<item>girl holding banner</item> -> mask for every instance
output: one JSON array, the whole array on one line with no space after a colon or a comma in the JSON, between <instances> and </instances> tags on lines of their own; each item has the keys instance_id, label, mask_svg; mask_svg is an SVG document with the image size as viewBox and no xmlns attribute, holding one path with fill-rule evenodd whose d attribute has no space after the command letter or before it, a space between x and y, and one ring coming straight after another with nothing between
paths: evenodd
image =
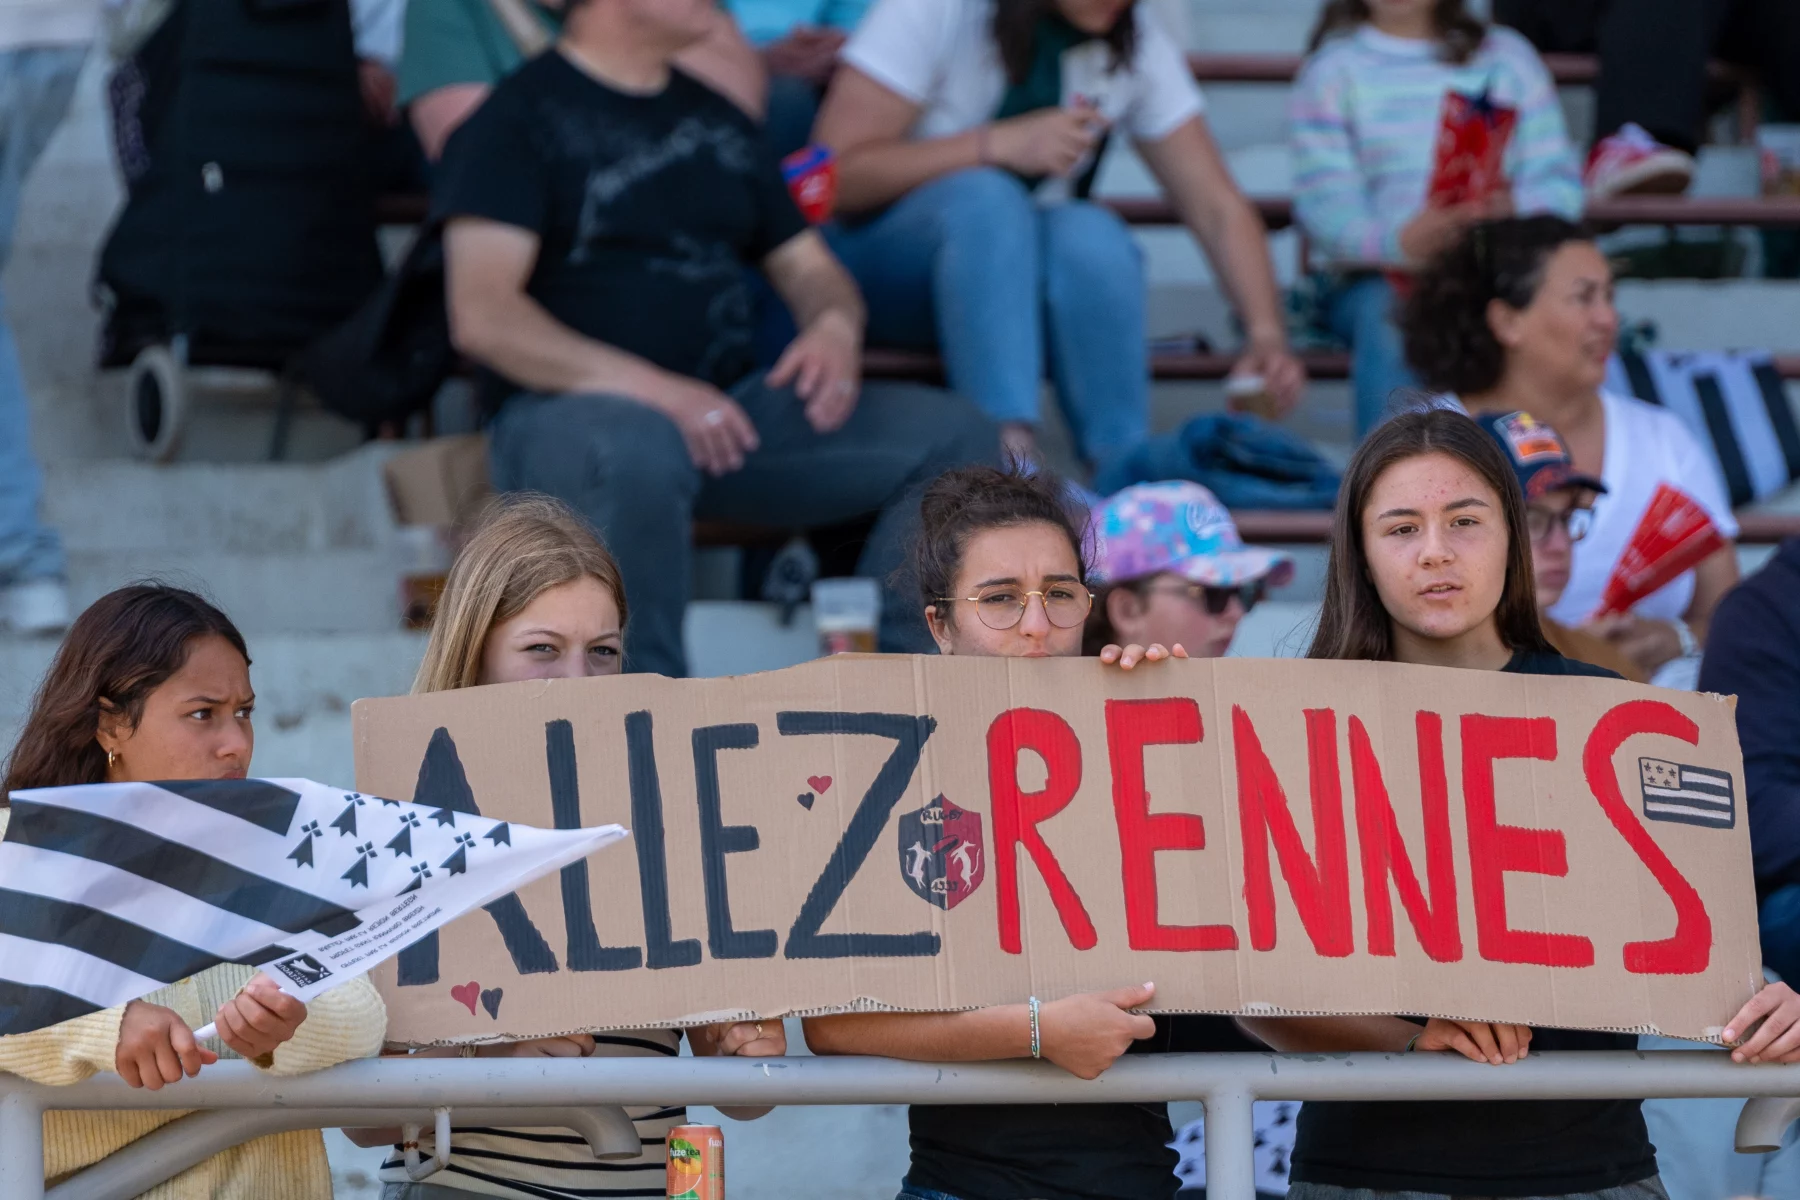
<instances>
[{"instance_id":1,"label":"girl holding banner","mask_svg":"<svg viewBox=\"0 0 1800 1200\"><path fill-rule=\"evenodd\" d=\"M928 623L943 654L1025 658L1079 656L1091 604L1080 519L1071 513L1055 480L970 466L934 481L923 498L915 564ZM914 1106L909 1110L912 1156L898 1200L1081 1200L1098 1195L1130 1200L1169 1200L1179 1187L1166 1104ZM972 1061L1041 1057L1086 1080L1096 1077L1126 1052L1252 1048L1221 1018L1156 1019L1131 1011L1152 1002L1154 985L1147 983L1038 1003L1004 1005L964 1012L847 1014L806 1019L807 1044L816 1054L865 1054L919 1061ZM1183 647L1105 647L1100 661L1126 670L1173 657L1186 658Z\"/></svg>"},{"instance_id":2,"label":"girl holding banner","mask_svg":"<svg viewBox=\"0 0 1800 1200\"><path fill-rule=\"evenodd\" d=\"M1472 419L1439 409L1405 414L1383 425L1361 445L1346 472L1334 528L1325 599L1310 658L1387 661L1541 675L1613 676L1611 672L1559 656L1542 635L1535 599L1523 494L1498 445ZM1290 1195L1295 1200L1349 1200L1401 1193L1411 1200L1467 1195L1510 1197L1582 1196L1584 1200L1666 1200L1638 1100L1306 1103L1299 1119ZM1241 1019L1241 1023L1275 1049L1287 1051L1453 1051L1492 1065L1516 1062L1532 1050L1632 1050L1634 1035L1433 1019L1423 1024L1396 1017ZM1723 1033L1736 1061L1800 1062L1800 998L1785 984L1770 984L1745 1005Z\"/></svg>"},{"instance_id":3,"label":"girl holding banner","mask_svg":"<svg viewBox=\"0 0 1800 1200\"><path fill-rule=\"evenodd\" d=\"M527 493L495 501L453 564L435 614L425 655L413 687L414 694L533 679L583 678L621 673L627 602L618 564L580 517L556 499ZM425 1185L409 1182L398 1148L382 1165L383 1200L455 1200L460 1197L633 1196L662 1193L667 1132L687 1120L684 1106L628 1108L644 1150L637 1158L598 1163L586 1142L561 1130L460 1130L447 1165ZM654 1029L418 1051L427 1056L454 1056L467 1049L482 1057L610 1057L679 1055L681 1030ZM711 1025L686 1031L695 1054L703 1055L781 1056L787 1051L784 1028L780 1021ZM394 1142L396 1130L357 1130L350 1136L361 1145ZM762 1116L767 1108L724 1109L739 1120Z\"/></svg>"},{"instance_id":4,"label":"girl holding banner","mask_svg":"<svg viewBox=\"0 0 1800 1200\"><path fill-rule=\"evenodd\" d=\"M171 587L138 584L105 595L76 620L42 684L0 784L0 801L17 791L82 784L246 778L253 748L252 693L245 640L226 616L197 595ZM195 1041L193 1027L213 1019L227 1049L278 1075L303 1073L379 1052L386 1028L385 1006L365 975L302 1004L249 966L220 965L136 1001L0 1040L0 1069L47 1085L70 1085L103 1070L114 1070L131 1086L154 1090L197 1074L220 1056ZM147 1193L154 1200L306 1200L331 1193L330 1172L318 1130L274 1134L219 1153ZM183 1114L173 1111L49 1112L44 1115L45 1177L62 1177L90 1165ZM0 835L10 813L0 807Z\"/></svg>"}]
</instances>

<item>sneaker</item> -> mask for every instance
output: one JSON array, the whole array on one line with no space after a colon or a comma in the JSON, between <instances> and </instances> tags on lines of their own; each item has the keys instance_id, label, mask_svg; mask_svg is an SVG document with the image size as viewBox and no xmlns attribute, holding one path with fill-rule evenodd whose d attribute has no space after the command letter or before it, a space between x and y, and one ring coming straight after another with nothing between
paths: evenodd
<instances>
[{"instance_id":1,"label":"sneaker","mask_svg":"<svg viewBox=\"0 0 1800 1200\"><path fill-rule=\"evenodd\" d=\"M42 578L29 580L0 588L0 627L22 636L45 636L59 634L66 630L71 620L71 602L65 582L59 579Z\"/></svg>"},{"instance_id":2,"label":"sneaker","mask_svg":"<svg viewBox=\"0 0 1800 1200\"><path fill-rule=\"evenodd\" d=\"M1632 194L1676 194L1685 192L1691 181L1696 165L1690 154L1659 142L1636 123L1627 123L1616 132L1598 141L1593 147L1584 170L1584 188L1589 200Z\"/></svg>"}]
</instances>

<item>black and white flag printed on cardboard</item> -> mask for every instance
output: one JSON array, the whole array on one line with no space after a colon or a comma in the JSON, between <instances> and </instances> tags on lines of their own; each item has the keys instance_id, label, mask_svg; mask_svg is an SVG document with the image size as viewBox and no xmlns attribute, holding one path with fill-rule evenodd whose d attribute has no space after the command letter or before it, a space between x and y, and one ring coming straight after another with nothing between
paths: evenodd
<instances>
[{"instance_id":1,"label":"black and white flag printed on cardboard","mask_svg":"<svg viewBox=\"0 0 1800 1200\"><path fill-rule=\"evenodd\" d=\"M456 917L628 835L620 825L551 831L337 789L295 778L92 785L15 791L0 851L0 1035L21 1033L122 1004L223 962L258 966L289 994L304 1001L365 971Z\"/></svg>"},{"instance_id":2,"label":"black and white flag printed on cardboard","mask_svg":"<svg viewBox=\"0 0 1800 1200\"><path fill-rule=\"evenodd\" d=\"M1669 761L1645 757L1639 759L1644 815L1648 819L1729 829L1735 824L1735 803L1732 779L1728 773L1714 769L1684 765Z\"/></svg>"}]
</instances>

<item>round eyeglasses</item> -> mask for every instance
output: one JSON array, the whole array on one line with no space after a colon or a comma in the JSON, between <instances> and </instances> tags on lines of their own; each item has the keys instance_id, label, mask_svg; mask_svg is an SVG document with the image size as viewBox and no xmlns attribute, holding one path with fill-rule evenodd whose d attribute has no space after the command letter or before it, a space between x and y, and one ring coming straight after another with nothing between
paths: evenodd
<instances>
[{"instance_id":1,"label":"round eyeglasses","mask_svg":"<svg viewBox=\"0 0 1800 1200\"><path fill-rule=\"evenodd\" d=\"M1565 511L1558 512L1542 508L1528 508L1526 512L1526 523L1529 536L1535 544L1547 541L1555 527L1561 526L1567 534L1571 542L1578 542L1584 539L1591 530L1593 519L1593 509L1586 507L1575 507Z\"/></svg>"},{"instance_id":2,"label":"round eyeglasses","mask_svg":"<svg viewBox=\"0 0 1800 1200\"><path fill-rule=\"evenodd\" d=\"M973 596L939 598L942 603L956 603L959 599L974 605L980 621L989 628L999 631L1012 629L1020 623L1033 596L1038 598L1051 625L1063 629L1076 628L1085 622L1092 608L1093 596L1088 588L1078 582L1056 582L1038 590L1023 590L1016 585L998 584L982 588Z\"/></svg>"}]
</instances>

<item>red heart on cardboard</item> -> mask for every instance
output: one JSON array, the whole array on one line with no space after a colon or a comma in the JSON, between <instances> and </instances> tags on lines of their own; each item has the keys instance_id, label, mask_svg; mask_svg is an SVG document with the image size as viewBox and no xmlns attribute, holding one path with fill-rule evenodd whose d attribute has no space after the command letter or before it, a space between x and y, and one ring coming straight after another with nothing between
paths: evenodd
<instances>
[{"instance_id":1,"label":"red heart on cardboard","mask_svg":"<svg viewBox=\"0 0 1800 1200\"><path fill-rule=\"evenodd\" d=\"M829 776L813 776L808 778L807 783L814 792L822 794L828 791L832 785L833 779Z\"/></svg>"},{"instance_id":2,"label":"red heart on cardboard","mask_svg":"<svg viewBox=\"0 0 1800 1200\"><path fill-rule=\"evenodd\" d=\"M475 1015L480 995L480 985L476 982L470 982L463 985L450 987L450 993L454 999L468 1008L472 1016Z\"/></svg>"}]
</instances>

